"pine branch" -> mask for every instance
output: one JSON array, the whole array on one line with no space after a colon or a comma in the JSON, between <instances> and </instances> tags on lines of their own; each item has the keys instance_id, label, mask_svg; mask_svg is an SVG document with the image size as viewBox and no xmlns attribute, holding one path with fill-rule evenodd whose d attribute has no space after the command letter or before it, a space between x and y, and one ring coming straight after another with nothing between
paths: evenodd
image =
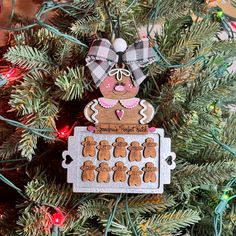
<instances>
[{"instance_id":1,"label":"pine branch","mask_svg":"<svg viewBox=\"0 0 236 236\"><path fill-rule=\"evenodd\" d=\"M67 71L62 72L64 73L60 75L56 78L55 85L59 86L58 96L63 100L67 100L65 101L76 99L78 98L81 99L86 89L87 90L91 90L91 86L87 83L86 82L86 78L84 72L84 67L69 68L68 66Z\"/></svg>"},{"instance_id":2,"label":"pine branch","mask_svg":"<svg viewBox=\"0 0 236 236\"><path fill-rule=\"evenodd\" d=\"M87 219L95 217L95 216L101 219L103 219L107 217L110 212L111 208L109 208L109 201L108 201L104 199L91 199L93 200L88 200L81 204L82 205L78 207L78 213L85 222Z\"/></svg>"},{"instance_id":3,"label":"pine branch","mask_svg":"<svg viewBox=\"0 0 236 236\"><path fill-rule=\"evenodd\" d=\"M34 179L29 182L28 183L26 187L25 191L27 195L32 201L40 203L45 203L50 204L56 207L64 207L71 204L75 203L75 199L69 185L64 185L56 184L54 179L53 181L48 182L43 175L45 174L43 173L39 173L35 175ZM78 200L78 198L76 198L76 203Z\"/></svg>"},{"instance_id":4,"label":"pine branch","mask_svg":"<svg viewBox=\"0 0 236 236\"><path fill-rule=\"evenodd\" d=\"M14 64L24 69L31 69L35 67L40 68L45 68L45 69L49 68L53 65L51 60L45 52L29 46L23 46L19 45L21 46L10 47L7 53L5 55L4 53L4 58Z\"/></svg>"},{"instance_id":5,"label":"pine branch","mask_svg":"<svg viewBox=\"0 0 236 236\"><path fill-rule=\"evenodd\" d=\"M191 183L192 185L209 184L218 184L230 179L231 178L235 176L236 170L236 165L235 161L221 161L214 163L210 163L199 165L187 165L183 167L175 173L175 177L180 181L184 184Z\"/></svg>"},{"instance_id":6,"label":"pine branch","mask_svg":"<svg viewBox=\"0 0 236 236\"><path fill-rule=\"evenodd\" d=\"M175 202L173 196L165 196L167 197L160 195L138 195L136 196L131 197L128 199L129 209L130 213L138 213L136 214L145 213L153 213L162 211L170 207L175 205Z\"/></svg>"},{"instance_id":7,"label":"pine branch","mask_svg":"<svg viewBox=\"0 0 236 236\"><path fill-rule=\"evenodd\" d=\"M191 225L194 224L200 220L199 212L190 209L186 210L183 210L175 211L171 213L167 213L160 215L154 215L150 218L146 220L146 219L141 220L138 225L138 230L140 234L140 235L144 236L145 235L152 235L156 234L161 235L165 235L175 234L179 230L186 227Z\"/></svg>"},{"instance_id":8,"label":"pine branch","mask_svg":"<svg viewBox=\"0 0 236 236\"><path fill-rule=\"evenodd\" d=\"M10 134L0 147L0 157L3 159L8 159L14 155L17 152L19 144L20 139L20 135L16 133Z\"/></svg>"}]
</instances>

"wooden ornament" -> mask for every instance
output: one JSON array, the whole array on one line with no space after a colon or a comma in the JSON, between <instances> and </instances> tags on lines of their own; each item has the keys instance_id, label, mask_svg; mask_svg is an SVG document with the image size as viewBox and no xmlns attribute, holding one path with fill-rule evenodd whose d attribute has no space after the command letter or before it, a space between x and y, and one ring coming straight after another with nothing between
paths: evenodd
<instances>
[{"instance_id":1,"label":"wooden ornament","mask_svg":"<svg viewBox=\"0 0 236 236\"><path fill-rule=\"evenodd\" d=\"M81 177L82 181L94 181L95 177L95 175L94 171L96 167L95 164L94 166L92 161L85 161L83 165L83 166L80 167L80 168L82 171L82 175Z\"/></svg>"},{"instance_id":2,"label":"wooden ornament","mask_svg":"<svg viewBox=\"0 0 236 236\"><path fill-rule=\"evenodd\" d=\"M155 158L156 156L156 148L157 144L158 143L154 142L153 138L147 138L145 141L144 145L143 143L144 151L144 157L146 158L150 157Z\"/></svg>"},{"instance_id":3,"label":"wooden ornament","mask_svg":"<svg viewBox=\"0 0 236 236\"><path fill-rule=\"evenodd\" d=\"M152 105L144 99L140 99L135 97L139 90L139 86L134 86L132 81L131 76L123 76L121 81L117 81L115 76L110 76L106 77L99 87L101 92L104 97L99 98L95 99L86 106L84 112L86 118L91 122L97 124L145 124L149 123L152 119L154 115L154 109Z\"/></svg>"},{"instance_id":4,"label":"wooden ornament","mask_svg":"<svg viewBox=\"0 0 236 236\"><path fill-rule=\"evenodd\" d=\"M138 143L140 142L134 141L132 143L131 141L130 147L127 148L130 150L129 155L129 159L131 162L134 161L139 161L137 162L141 161L142 157L141 152L142 149L143 151L143 147Z\"/></svg>"},{"instance_id":5,"label":"wooden ornament","mask_svg":"<svg viewBox=\"0 0 236 236\"><path fill-rule=\"evenodd\" d=\"M97 182L100 183L108 183L110 180L110 176L109 171L110 173L111 169L108 164L109 163L103 162L101 163L100 163L98 168L96 168L97 173L98 171Z\"/></svg>"},{"instance_id":6,"label":"wooden ornament","mask_svg":"<svg viewBox=\"0 0 236 236\"><path fill-rule=\"evenodd\" d=\"M124 164L123 162L119 161L119 163L118 161L112 169L114 171L114 175L113 176L114 182L125 182L126 180L126 172L127 168Z\"/></svg>"},{"instance_id":7,"label":"wooden ornament","mask_svg":"<svg viewBox=\"0 0 236 236\"><path fill-rule=\"evenodd\" d=\"M98 143L94 141L93 137L89 136L87 137L85 137L84 141L82 143L83 147L84 145L83 152L83 156L86 157L91 156L89 157L94 157L96 152L95 145Z\"/></svg>"},{"instance_id":8,"label":"wooden ornament","mask_svg":"<svg viewBox=\"0 0 236 236\"><path fill-rule=\"evenodd\" d=\"M99 150L98 155L98 160L106 160L106 161L110 159L110 150L112 147L107 140L104 140L100 141L100 142L97 148Z\"/></svg>"},{"instance_id":9,"label":"wooden ornament","mask_svg":"<svg viewBox=\"0 0 236 236\"><path fill-rule=\"evenodd\" d=\"M86 62L96 86L100 89L102 96L94 99L85 106L84 113L87 120L96 126L80 127L74 127L74 135L68 138L68 150L63 152L63 167L67 169L67 179L68 183L73 183L73 192L100 193L131 193L135 194L139 193L146 194L163 193L165 184L170 184L171 170L175 168L175 155L171 150L171 140L164 136L164 130L153 127L148 127L148 123L154 118L154 108L149 102L142 98L136 97L139 90L139 86L147 76L142 68L156 61L155 51L149 46L149 39L142 39L129 46L121 39L115 40L114 46L106 39L98 39L93 42L86 58ZM68 155L70 159L68 162Z\"/></svg>"},{"instance_id":10,"label":"wooden ornament","mask_svg":"<svg viewBox=\"0 0 236 236\"><path fill-rule=\"evenodd\" d=\"M119 137L115 140L117 141L112 144L114 147L114 157L126 157L127 154L126 147L128 144L129 143L125 142L125 139L121 137Z\"/></svg>"},{"instance_id":11,"label":"wooden ornament","mask_svg":"<svg viewBox=\"0 0 236 236\"><path fill-rule=\"evenodd\" d=\"M144 171L144 181L145 183L152 182L152 183L156 182L156 173L154 173L158 170L157 169L152 162L147 162L145 165L145 167L141 169Z\"/></svg>"},{"instance_id":12,"label":"wooden ornament","mask_svg":"<svg viewBox=\"0 0 236 236\"><path fill-rule=\"evenodd\" d=\"M139 167L137 166L132 166L130 170L129 172L128 170L128 175L130 175L128 181L129 186L140 186L141 184L141 179L140 174L141 176L143 172L139 170Z\"/></svg>"},{"instance_id":13,"label":"wooden ornament","mask_svg":"<svg viewBox=\"0 0 236 236\"><path fill-rule=\"evenodd\" d=\"M97 134L148 134L148 125L144 125L138 124L139 125L131 124L97 124L95 127L94 132Z\"/></svg>"}]
</instances>

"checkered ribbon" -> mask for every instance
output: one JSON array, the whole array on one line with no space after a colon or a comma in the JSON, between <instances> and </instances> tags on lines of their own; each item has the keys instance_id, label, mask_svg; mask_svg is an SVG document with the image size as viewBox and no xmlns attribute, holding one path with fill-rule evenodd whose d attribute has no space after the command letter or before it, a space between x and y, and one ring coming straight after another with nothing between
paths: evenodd
<instances>
[{"instance_id":1,"label":"checkered ribbon","mask_svg":"<svg viewBox=\"0 0 236 236\"><path fill-rule=\"evenodd\" d=\"M115 51L112 44L106 39L98 39L93 42L89 50L88 54L86 58L87 65L91 72L91 74L96 85L98 87L101 83L107 76L109 71L118 63L119 56ZM122 57L122 61L129 69L132 73L133 81L135 85L140 85L147 76L141 69L141 68L146 66L152 63L156 60L155 54L153 49L149 47L149 39L142 39L129 46L123 54Z\"/></svg>"}]
</instances>

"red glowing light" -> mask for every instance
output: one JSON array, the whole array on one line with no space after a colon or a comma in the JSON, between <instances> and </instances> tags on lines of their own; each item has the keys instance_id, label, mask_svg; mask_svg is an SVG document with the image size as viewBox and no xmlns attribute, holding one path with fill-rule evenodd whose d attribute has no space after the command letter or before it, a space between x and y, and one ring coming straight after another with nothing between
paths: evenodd
<instances>
[{"instance_id":1,"label":"red glowing light","mask_svg":"<svg viewBox=\"0 0 236 236\"><path fill-rule=\"evenodd\" d=\"M66 126L60 130L58 132L58 137L61 138L66 138L70 135L71 131L69 125Z\"/></svg>"},{"instance_id":2,"label":"red glowing light","mask_svg":"<svg viewBox=\"0 0 236 236\"><path fill-rule=\"evenodd\" d=\"M64 220L64 216L61 212L57 211L56 213L52 214L52 224L60 226L62 225Z\"/></svg>"},{"instance_id":3,"label":"red glowing light","mask_svg":"<svg viewBox=\"0 0 236 236\"><path fill-rule=\"evenodd\" d=\"M17 80L17 79L22 77L22 70L16 67L15 67L13 68L12 68L4 73L3 74L8 81L12 81Z\"/></svg>"}]
</instances>

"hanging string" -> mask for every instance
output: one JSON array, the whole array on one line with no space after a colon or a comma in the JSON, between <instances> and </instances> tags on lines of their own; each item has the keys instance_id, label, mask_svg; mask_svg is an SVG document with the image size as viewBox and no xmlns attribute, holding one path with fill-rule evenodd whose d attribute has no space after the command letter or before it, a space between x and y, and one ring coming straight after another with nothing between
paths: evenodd
<instances>
[{"instance_id":1,"label":"hanging string","mask_svg":"<svg viewBox=\"0 0 236 236\"><path fill-rule=\"evenodd\" d=\"M120 195L117 195L116 201L111 213L108 219L108 220L105 231L103 236L107 236L109 230L111 225L112 225L113 220L116 212L117 207L122 197L122 194L118 194Z\"/></svg>"},{"instance_id":2,"label":"hanging string","mask_svg":"<svg viewBox=\"0 0 236 236\"><path fill-rule=\"evenodd\" d=\"M80 8L70 4L55 4L55 2L51 1L47 1L42 4L41 7L38 12L35 16L35 22L37 23L30 24L22 27L14 28L4 27L0 27L1 28L7 30L15 31L19 31L29 29L38 25L39 25L45 28L51 32L56 34L59 36L63 37L68 40L70 41L86 48L88 48L88 46L76 38L70 35L60 32L59 30L52 26L44 22L46 18L45 19L45 14L56 9L60 9L64 11L66 11L65 7L73 8L77 10L81 10ZM92 6L89 7L89 8L90 9ZM88 11L88 9L85 10Z\"/></svg>"},{"instance_id":3,"label":"hanging string","mask_svg":"<svg viewBox=\"0 0 236 236\"><path fill-rule=\"evenodd\" d=\"M105 10L109 20L112 27L112 31L115 35L116 38L118 38L118 34L119 34L117 30L117 27L114 23L109 11L108 7L106 3L106 0L103 1L104 4L104 8Z\"/></svg>"}]
</instances>

